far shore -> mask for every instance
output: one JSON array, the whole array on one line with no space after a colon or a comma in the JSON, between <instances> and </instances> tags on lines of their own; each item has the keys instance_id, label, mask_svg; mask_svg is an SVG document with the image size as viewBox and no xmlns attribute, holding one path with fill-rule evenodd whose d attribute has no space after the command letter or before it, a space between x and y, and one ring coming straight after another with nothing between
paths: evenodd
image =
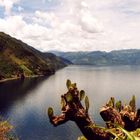
<instances>
[{"instance_id":1,"label":"far shore","mask_svg":"<svg viewBox=\"0 0 140 140\"><path fill-rule=\"evenodd\" d=\"M0 84L1 83L8 81L22 79L19 77L15 77L11 78L7 78L0 80ZM32 76L25 76L25 78L28 78L41 77L45 75L34 75Z\"/></svg>"}]
</instances>

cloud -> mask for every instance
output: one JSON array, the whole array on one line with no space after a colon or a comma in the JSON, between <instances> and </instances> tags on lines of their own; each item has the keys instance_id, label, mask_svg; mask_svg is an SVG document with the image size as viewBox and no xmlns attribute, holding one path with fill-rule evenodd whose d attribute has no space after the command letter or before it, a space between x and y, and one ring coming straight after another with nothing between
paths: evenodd
<instances>
[{"instance_id":1,"label":"cloud","mask_svg":"<svg viewBox=\"0 0 140 140\"><path fill-rule=\"evenodd\" d=\"M10 15L11 14L11 10L14 4L18 3L20 0L0 0L0 6L4 7L5 9L5 13L6 15Z\"/></svg>"},{"instance_id":2,"label":"cloud","mask_svg":"<svg viewBox=\"0 0 140 140\"><path fill-rule=\"evenodd\" d=\"M0 19L0 30L10 34L13 35L17 36L17 35L23 28L26 24L26 23L21 16L9 16L4 19Z\"/></svg>"},{"instance_id":3,"label":"cloud","mask_svg":"<svg viewBox=\"0 0 140 140\"><path fill-rule=\"evenodd\" d=\"M84 0L80 0L74 1L66 0L63 4L62 6L66 7L64 8L64 12L71 21L79 24L83 30L84 30L90 33L94 33L101 32L103 28L103 26L101 22L102 21L99 21L95 15L90 11L89 7L88 2L87 2Z\"/></svg>"},{"instance_id":4,"label":"cloud","mask_svg":"<svg viewBox=\"0 0 140 140\"><path fill-rule=\"evenodd\" d=\"M82 9L81 12L79 22L81 25L82 29L88 31L86 32L95 33L101 32L103 28L100 22L94 17L93 17L88 9Z\"/></svg>"},{"instance_id":5,"label":"cloud","mask_svg":"<svg viewBox=\"0 0 140 140\"><path fill-rule=\"evenodd\" d=\"M53 12L49 12L35 11L35 17L34 15L33 20L36 24L37 23L51 27L49 26L54 27L56 26L58 22L58 18L57 17Z\"/></svg>"},{"instance_id":6,"label":"cloud","mask_svg":"<svg viewBox=\"0 0 140 140\"><path fill-rule=\"evenodd\" d=\"M21 5L21 1L15 0L0 1L0 5L5 7L5 13L7 13L4 18L0 18L0 30L5 32L17 38L22 40L32 46L42 51L54 50L69 51L76 51L83 50L81 51L98 50L103 50L108 51L116 49L133 48L140 48L140 42L139 38L140 34L140 27L139 29L140 21L140 12L139 8L140 2L139 0L130 1L132 0L101 0L103 1L95 0L65 0L57 1L56 8L54 5L56 0L50 1L42 1L40 2L50 6L49 11L45 9L38 5L37 8L29 9L31 3L33 8L35 1L33 2L32 0L26 5ZM14 11L14 14L10 14L12 9L14 9L17 2L17 12ZM10 3L8 7L8 2ZM29 8L27 10L26 6ZM51 6L53 2L52 7Z\"/></svg>"},{"instance_id":7,"label":"cloud","mask_svg":"<svg viewBox=\"0 0 140 140\"><path fill-rule=\"evenodd\" d=\"M21 12L25 9L20 6L18 6L18 11Z\"/></svg>"}]
</instances>

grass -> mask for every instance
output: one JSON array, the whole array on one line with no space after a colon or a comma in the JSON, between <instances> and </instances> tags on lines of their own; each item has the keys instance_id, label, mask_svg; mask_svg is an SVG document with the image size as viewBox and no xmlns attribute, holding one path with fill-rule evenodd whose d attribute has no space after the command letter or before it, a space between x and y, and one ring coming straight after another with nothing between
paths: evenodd
<instances>
[{"instance_id":1,"label":"grass","mask_svg":"<svg viewBox=\"0 0 140 140\"><path fill-rule=\"evenodd\" d=\"M33 75L33 72L24 65L20 65L20 67L23 71L25 74L26 75L28 76Z\"/></svg>"}]
</instances>

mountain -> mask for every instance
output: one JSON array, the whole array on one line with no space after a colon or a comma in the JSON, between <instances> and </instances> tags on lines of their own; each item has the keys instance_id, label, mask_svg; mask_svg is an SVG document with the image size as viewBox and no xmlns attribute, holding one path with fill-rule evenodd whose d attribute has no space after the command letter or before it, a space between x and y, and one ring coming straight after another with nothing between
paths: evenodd
<instances>
[{"instance_id":1,"label":"mountain","mask_svg":"<svg viewBox=\"0 0 140 140\"><path fill-rule=\"evenodd\" d=\"M49 75L55 72L56 70L64 67L67 66L67 63L60 58L54 55L55 54L47 53L45 54L24 43L23 42L12 37L2 32L0 32L0 79L9 78L14 78L24 73L25 76L42 75Z\"/></svg>"},{"instance_id":2,"label":"mountain","mask_svg":"<svg viewBox=\"0 0 140 140\"><path fill-rule=\"evenodd\" d=\"M118 65L140 65L140 50L136 49L129 49L127 50L117 50L109 52L101 51L83 52L67 52L51 51L56 55L62 57L69 60L70 61L74 64L81 65L90 65L101 66Z\"/></svg>"},{"instance_id":3,"label":"mountain","mask_svg":"<svg viewBox=\"0 0 140 140\"><path fill-rule=\"evenodd\" d=\"M59 57L52 53L44 52L46 53L43 53L45 57L50 59L50 61L51 59L54 64L56 68L57 67L59 66L60 68L64 65L68 65L72 64L72 62L60 56ZM56 66L55 62L57 61L62 63L59 63L59 65L57 64ZM55 58L55 59L54 60L54 58ZM62 65L62 66L61 67L61 65Z\"/></svg>"}]
</instances>

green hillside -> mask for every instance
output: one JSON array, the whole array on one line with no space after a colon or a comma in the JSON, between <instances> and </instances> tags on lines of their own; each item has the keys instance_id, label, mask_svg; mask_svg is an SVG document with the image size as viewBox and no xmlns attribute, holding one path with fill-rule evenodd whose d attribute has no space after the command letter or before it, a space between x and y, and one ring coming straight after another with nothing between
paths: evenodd
<instances>
[{"instance_id":1,"label":"green hillside","mask_svg":"<svg viewBox=\"0 0 140 140\"><path fill-rule=\"evenodd\" d=\"M14 78L17 77L23 73L24 73L25 76L42 75L49 75L55 72L56 70L66 66L67 64L64 62L58 57L54 55L50 58L50 53L43 55L45 54L41 52L26 44L21 41L14 38L2 32L0 32L0 79L10 78Z\"/></svg>"}]
</instances>

